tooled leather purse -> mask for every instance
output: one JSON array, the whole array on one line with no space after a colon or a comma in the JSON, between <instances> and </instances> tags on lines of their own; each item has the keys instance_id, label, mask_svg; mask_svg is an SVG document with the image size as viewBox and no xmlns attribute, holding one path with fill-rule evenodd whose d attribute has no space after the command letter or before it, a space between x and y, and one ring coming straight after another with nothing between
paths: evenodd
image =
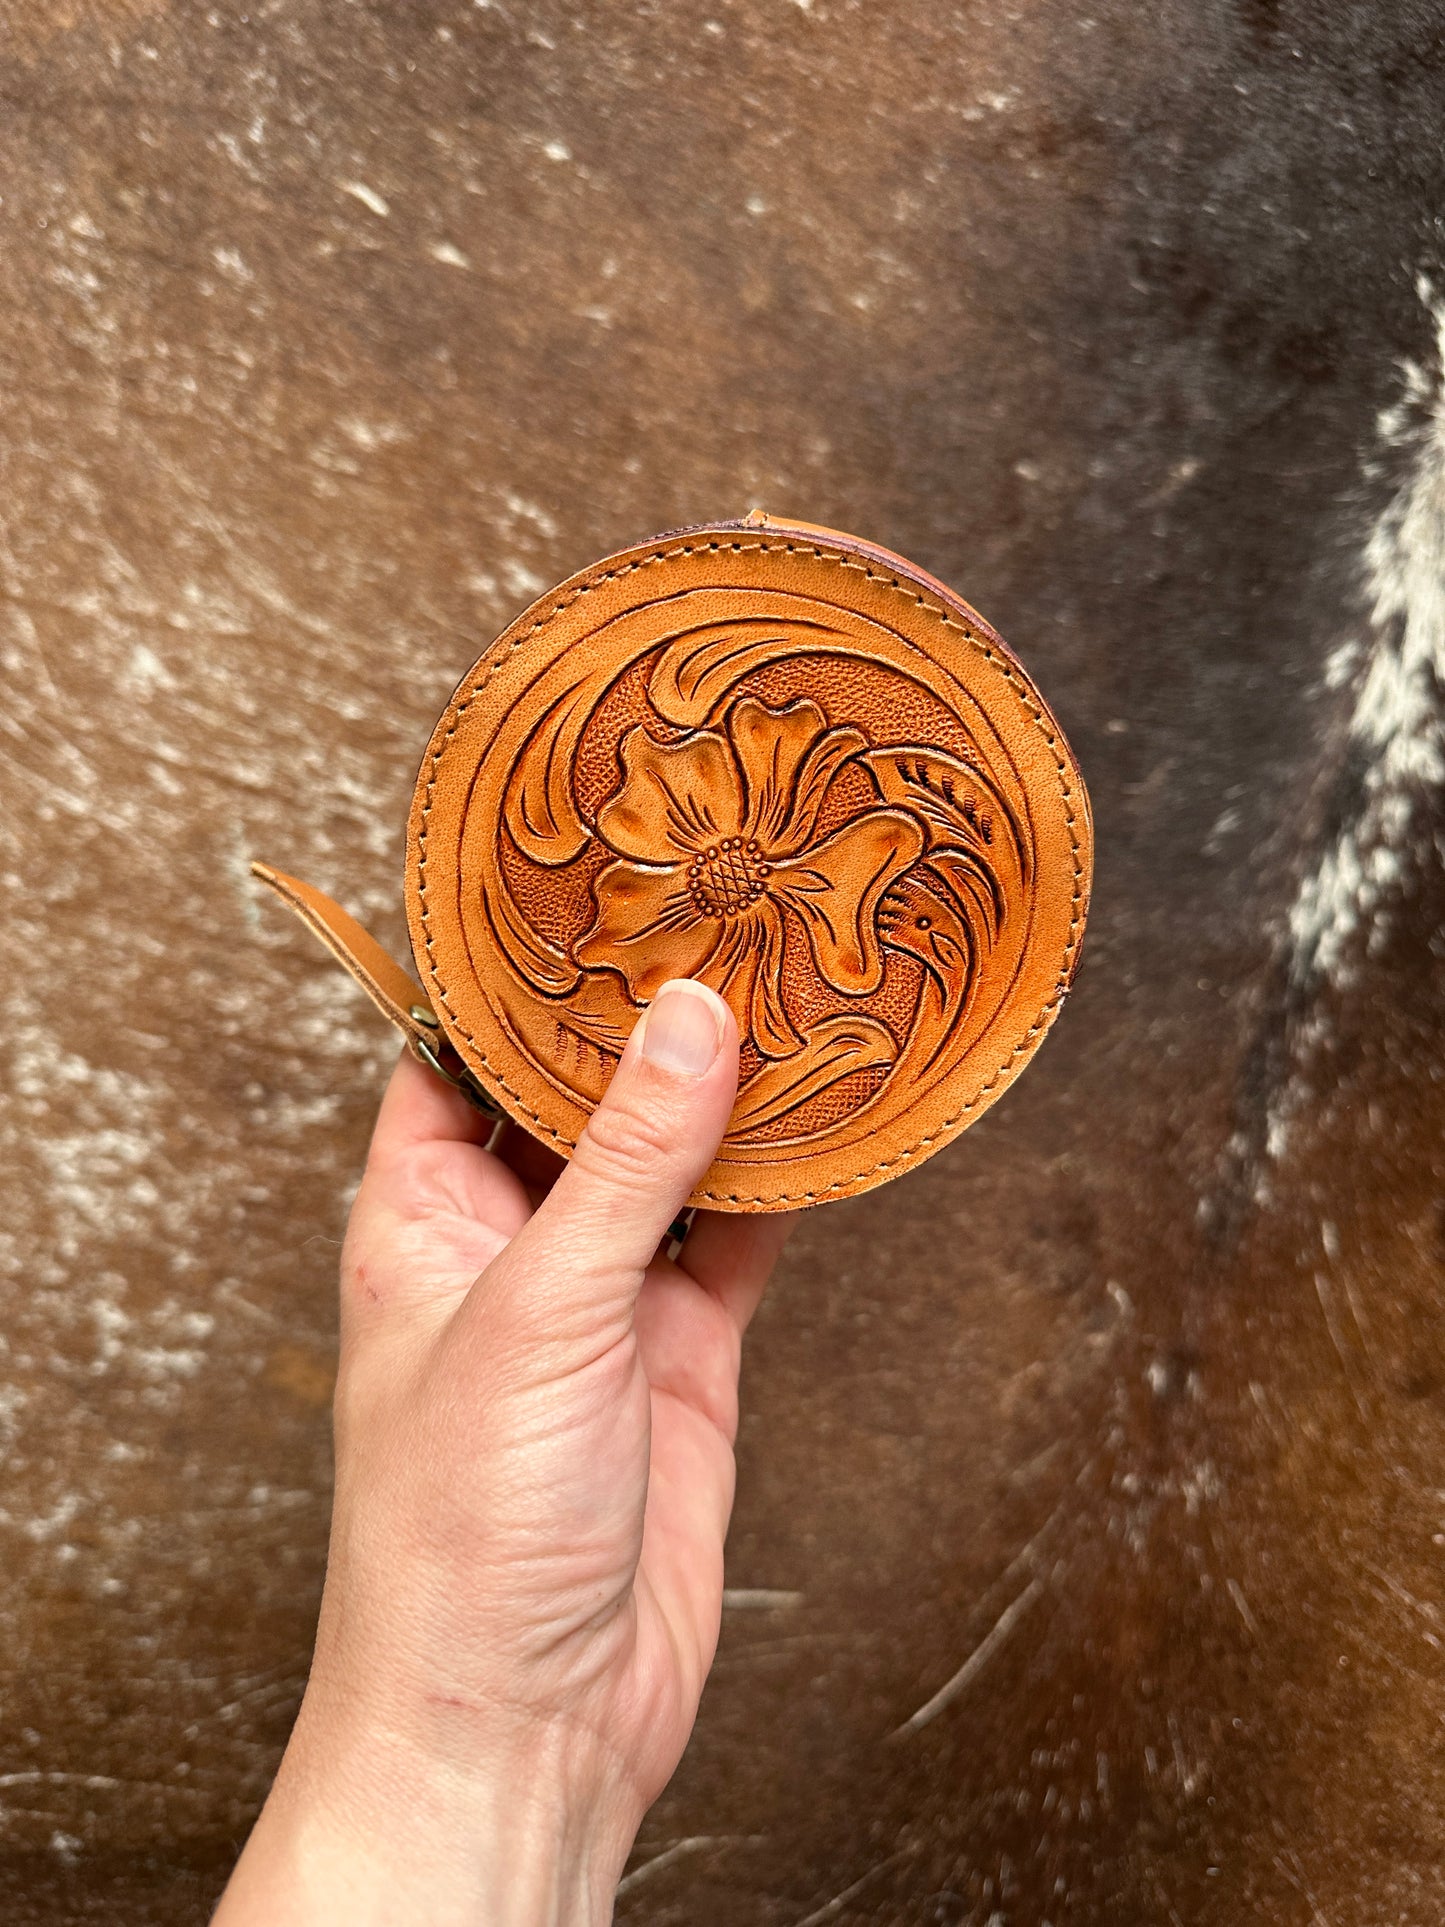
<instances>
[{"instance_id":1,"label":"tooled leather purse","mask_svg":"<svg viewBox=\"0 0 1445 1927\"><path fill-rule=\"evenodd\" d=\"M327 896L259 862L252 866L328 945L425 1062L480 1104L565 1153L574 1146L641 1012L669 977L697 977L729 1002L741 1036L740 1086L727 1137L690 1203L730 1211L774 1211L853 1195L909 1170L972 1124L1025 1067L1059 1012L1077 966L1090 893L1093 830L1086 789L1060 727L1020 663L985 620L941 583L889 551L838 532L753 512L744 518L675 531L604 559L542 596L509 625L461 681L432 735L417 781L407 832L405 902L420 985Z\"/></svg>"}]
</instances>

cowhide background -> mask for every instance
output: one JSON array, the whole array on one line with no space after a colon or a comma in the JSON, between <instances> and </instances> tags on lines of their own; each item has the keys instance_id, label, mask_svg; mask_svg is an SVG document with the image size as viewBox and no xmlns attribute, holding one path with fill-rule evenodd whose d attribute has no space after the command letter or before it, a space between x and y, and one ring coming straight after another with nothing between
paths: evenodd
<instances>
[{"instance_id":1,"label":"cowhide background","mask_svg":"<svg viewBox=\"0 0 1445 1927\"><path fill-rule=\"evenodd\" d=\"M253 852L321 883L400 945L400 836L417 758L453 681L508 618L553 579L655 529L760 504L884 541L952 582L1013 640L1061 715L1092 785L1101 844L1091 938L1074 1000L1028 1078L973 1132L914 1176L806 1222L751 1339L725 1636L691 1753L639 1838L618 1915L653 1927L1436 1926L1445 1916L1445 1151L1445 734L1445 8L1435 0L389 0L0 0L0 753L4 1106L0 1256L0 1915L25 1923L202 1921L266 1788L303 1683L326 1540L336 1244L393 1044L360 998L246 878Z\"/></svg>"}]
</instances>

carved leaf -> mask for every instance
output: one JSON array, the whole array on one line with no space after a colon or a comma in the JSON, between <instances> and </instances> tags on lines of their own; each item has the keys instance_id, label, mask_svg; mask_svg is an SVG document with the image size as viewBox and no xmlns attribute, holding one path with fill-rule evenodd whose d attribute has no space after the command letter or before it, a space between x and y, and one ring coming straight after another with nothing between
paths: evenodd
<instances>
[{"instance_id":1,"label":"carved leaf","mask_svg":"<svg viewBox=\"0 0 1445 1927\"><path fill-rule=\"evenodd\" d=\"M899 1048L891 1031L880 1021L861 1013L836 1015L822 1020L806 1037L802 1050L784 1061L766 1064L741 1087L725 1143L736 1145L745 1142L751 1134L783 1118L838 1081L858 1071L893 1063Z\"/></svg>"},{"instance_id":2,"label":"carved leaf","mask_svg":"<svg viewBox=\"0 0 1445 1927\"><path fill-rule=\"evenodd\" d=\"M984 772L941 750L906 745L872 750L859 759L868 767L884 800L911 809L927 827L929 855L952 848L970 857L973 868L989 878L1000 923L1022 896L1027 878L1027 845L1002 794Z\"/></svg>"},{"instance_id":3,"label":"carved leaf","mask_svg":"<svg viewBox=\"0 0 1445 1927\"><path fill-rule=\"evenodd\" d=\"M578 677L549 707L530 734L514 762L508 778L503 809L504 823L517 846L530 860L552 867L573 861L591 834L577 808L573 791L573 771L580 741L594 710L616 677L616 666L602 666Z\"/></svg>"},{"instance_id":4,"label":"carved leaf","mask_svg":"<svg viewBox=\"0 0 1445 1927\"><path fill-rule=\"evenodd\" d=\"M673 633L649 683L649 697L661 714L682 725L704 722L720 698L746 674L777 659L826 649L857 653L865 645L832 622L822 605L812 605L817 614L787 614L731 615L700 623ZM735 591L729 599L734 606L740 598ZM774 608L780 598L768 597Z\"/></svg>"}]
</instances>

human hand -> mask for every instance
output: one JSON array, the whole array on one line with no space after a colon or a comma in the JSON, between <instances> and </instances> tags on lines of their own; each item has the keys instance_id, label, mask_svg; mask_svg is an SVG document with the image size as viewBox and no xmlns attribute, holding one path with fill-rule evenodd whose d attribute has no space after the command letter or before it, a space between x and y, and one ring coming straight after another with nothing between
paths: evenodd
<instances>
[{"instance_id":1,"label":"human hand","mask_svg":"<svg viewBox=\"0 0 1445 1927\"><path fill-rule=\"evenodd\" d=\"M787 1219L699 1213L675 1263L658 1251L669 1225L714 1156L736 1093L738 1037L728 1006L701 984L666 985L635 1030L607 1094L567 1165L510 1127L498 1156L482 1149L488 1124L430 1073L404 1056L386 1093L344 1246L332 1542L311 1679L278 1778L217 1915L218 1927L486 1923L488 1927L604 1921L639 1821L678 1764L718 1638L725 1533L732 1504L740 1342L788 1229Z\"/></svg>"}]
</instances>

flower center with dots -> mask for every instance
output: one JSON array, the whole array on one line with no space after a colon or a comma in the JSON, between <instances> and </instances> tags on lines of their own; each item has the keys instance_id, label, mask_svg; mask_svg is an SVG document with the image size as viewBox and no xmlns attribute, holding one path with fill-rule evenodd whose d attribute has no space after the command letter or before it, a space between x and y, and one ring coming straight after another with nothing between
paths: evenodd
<instances>
[{"instance_id":1,"label":"flower center with dots","mask_svg":"<svg viewBox=\"0 0 1445 1927\"><path fill-rule=\"evenodd\" d=\"M686 877L694 905L702 915L717 918L733 918L751 909L767 891L771 865L764 859L758 840L729 837L694 854Z\"/></svg>"}]
</instances>

